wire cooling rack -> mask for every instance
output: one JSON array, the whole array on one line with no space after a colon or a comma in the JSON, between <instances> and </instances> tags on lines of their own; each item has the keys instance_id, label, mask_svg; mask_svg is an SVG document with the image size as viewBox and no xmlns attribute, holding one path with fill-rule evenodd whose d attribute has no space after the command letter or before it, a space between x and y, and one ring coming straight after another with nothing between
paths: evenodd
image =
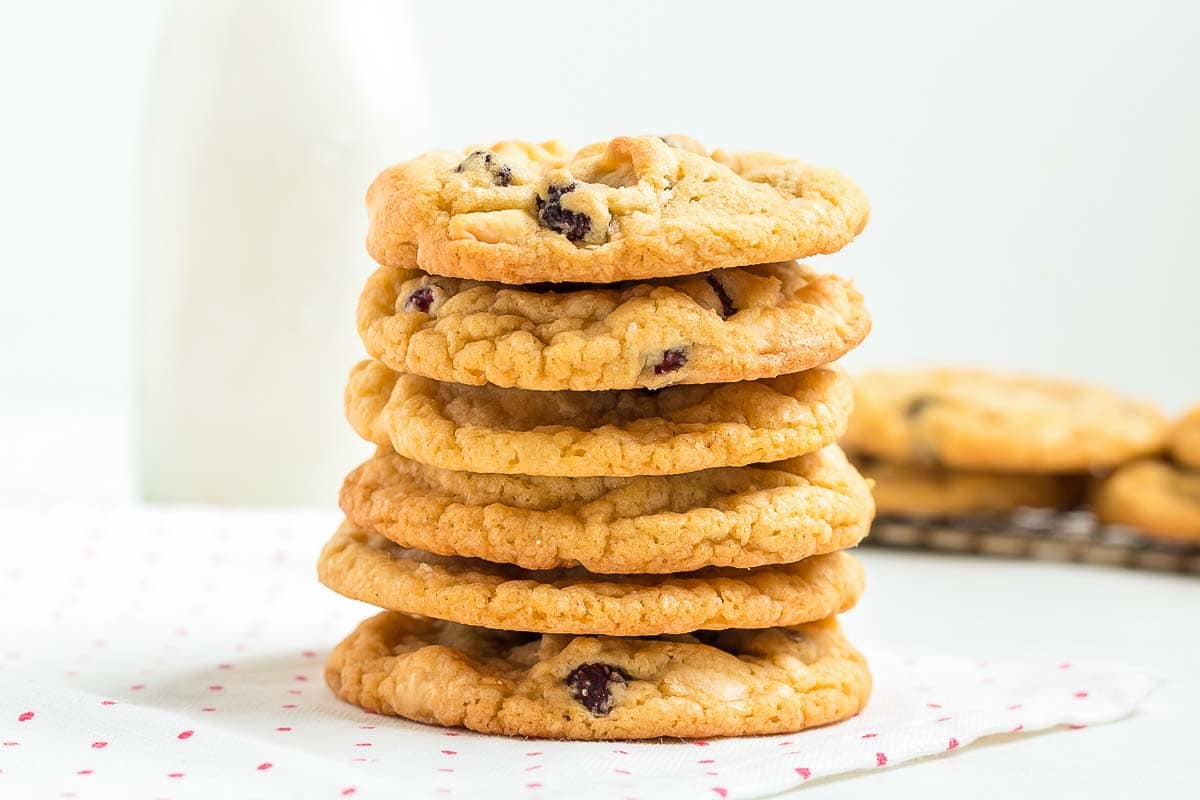
<instances>
[{"instance_id":1,"label":"wire cooling rack","mask_svg":"<svg viewBox=\"0 0 1200 800\"><path fill-rule=\"evenodd\" d=\"M1021 509L1009 515L982 517L915 518L886 515L877 516L867 543L878 546L1065 562L1073 562L1174 572L1200 574L1200 545L1175 543L1149 537L1129 528L1102 524L1087 510L1058 511L1038 509Z\"/></svg>"}]
</instances>

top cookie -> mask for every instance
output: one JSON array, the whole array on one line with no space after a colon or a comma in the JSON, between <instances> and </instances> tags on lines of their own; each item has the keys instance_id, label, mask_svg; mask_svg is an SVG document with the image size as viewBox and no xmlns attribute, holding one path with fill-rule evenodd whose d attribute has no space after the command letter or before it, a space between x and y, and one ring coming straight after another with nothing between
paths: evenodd
<instances>
[{"instance_id":1,"label":"top cookie","mask_svg":"<svg viewBox=\"0 0 1200 800\"><path fill-rule=\"evenodd\" d=\"M878 371L855 378L855 410L843 442L847 449L888 460L911 463L938 464L959 469L1036 472L1079 472L1107 468L1160 448L1167 427L1163 416L1151 405L1133 401L1105 389L1042 378L966 369L935 369L911 371Z\"/></svg>"},{"instance_id":2,"label":"top cookie","mask_svg":"<svg viewBox=\"0 0 1200 800\"><path fill-rule=\"evenodd\" d=\"M862 341L871 324L859 292L845 278L815 272L804 264L790 262L720 270L701 275L607 285L556 284L549 287L520 287L427 275L418 269L383 266L368 280L358 306L358 329L369 354L396 370L467 385L491 384L535 390L585 390L655 388L678 383L715 383L757 379L803 371L836 360Z\"/></svg>"},{"instance_id":3,"label":"top cookie","mask_svg":"<svg viewBox=\"0 0 1200 800\"><path fill-rule=\"evenodd\" d=\"M1170 450L1172 458L1182 466L1192 469L1200 470L1200 406L1196 406L1175 425L1170 437Z\"/></svg>"},{"instance_id":4,"label":"top cookie","mask_svg":"<svg viewBox=\"0 0 1200 800\"><path fill-rule=\"evenodd\" d=\"M688 137L637 136L596 143L573 152L558 143L500 142L489 148L431 152L383 171L368 189L368 252L381 264L405 267L408 248L415 243L423 270L445 276L510 283L571 282L610 282L700 273L718 268L790 260L839 250L864 228L869 210L865 195L854 183L837 172L768 153L710 153Z\"/></svg>"}]
</instances>

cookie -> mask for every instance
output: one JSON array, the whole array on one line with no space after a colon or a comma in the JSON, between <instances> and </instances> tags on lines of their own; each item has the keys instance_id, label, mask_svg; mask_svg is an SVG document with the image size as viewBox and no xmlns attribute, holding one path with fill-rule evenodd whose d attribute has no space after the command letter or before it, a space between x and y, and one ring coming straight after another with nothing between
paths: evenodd
<instances>
[{"instance_id":1,"label":"cookie","mask_svg":"<svg viewBox=\"0 0 1200 800\"><path fill-rule=\"evenodd\" d=\"M800 624L840 613L854 606L863 588L863 570L857 561L844 551L815 556L794 564L753 569L712 568L675 575L595 575L579 569L535 571L473 559L453 558L400 547L377 534L366 532L345 521L323 550L317 566L323 584L343 595L387 609L496 629L631 636L683 633L700 629L755 628Z\"/></svg>"},{"instance_id":2,"label":"cookie","mask_svg":"<svg viewBox=\"0 0 1200 800\"><path fill-rule=\"evenodd\" d=\"M1098 482L1093 493L1092 504L1096 515L1104 522L1128 526L1157 537L1188 542L1200 542L1200 472L1183 469L1163 461L1147 459L1123 466L1110 476Z\"/></svg>"},{"instance_id":3,"label":"cookie","mask_svg":"<svg viewBox=\"0 0 1200 800\"><path fill-rule=\"evenodd\" d=\"M409 267L382 266L369 280L358 304L358 329L369 353L393 369L442 381L541 390L600 390L750 380L798 372L834 361L863 341L871 325L860 294L847 279L823 275L802 264L790 262L720 270L702 275L609 285L559 285L520 287L433 276ZM675 369L663 369L672 360L680 363Z\"/></svg>"},{"instance_id":4,"label":"cookie","mask_svg":"<svg viewBox=\"0 0 1200 800\"><path fill-rule=\"evenodd\" d=\"M760 381L724 384L671 386L657 391L546 392L444 383L413 375L397 374L378 362L364 361L352 370L346 393L347 416L360 436L417 461L450 470L489 473L580 477L678 474L711 468L783 460L822 448L842 434L853 400L848 379L835 369L826 367Z\"/></svg>"},{"instance_id":5,"label":"cookie","mask_svg":"<svg viewBox=\"0 0 1200 800\"><path fill-rule=\"evenodd\" d=\"M1156 408L1101 388L1038 377L962 369L937 369L920 371L880 371L855 377L855 413L843 442L846 449L887 460L971 470L1031 472L1082 472L1109 467L1160 448L1167 424Z\"/></svg>"},{"instance_id":6,"label":"cookie","mask_svg":"<svg viewBox=\"0 0 1200 800\"><path fill-rule=\"evenodd\" d=\"M1169 443L1171 456L1178 464L1191 469L1200 470L1200 406L1196 406L1175 425L1171 433Z\"/></svg>"},{"instance_id":7,"label":"cookie","mask_svg":"<svg viewBox=\"0 0 1200 800\"><path fill-rule=\"evenodd\" d=\"M475 557L536 570L580 566L594 573L657 573L689 571L708 566L752 567L791 562L856 545L867 533L874 510L869 487L835 445L815 453L780 462L669 476L563 478L453 472L421 464L384 449L348 476L339 495L342 509L352 522L402 545L449 556Z\"/></svg>"},{"instance_id":8,"label":"cookie","mask_svg":"<svg viewBox=\"0 0 1200 800\"><path fill-rule=\"evenodd\" d=\"M642 739L662 737L693 738L784 733L831 723L854 716L866 705L872 679L863 656L847 642L834 618L797 626L656 638L546 635L490 630L389 612L368 619L332 651L325 669L326 682L338 697L370 711L485 733L561 739Z\"/></svg>"},{"instance_id":9,"label":"cookie","mask_svg":"<svg viewBox=\"0 0 1200 800\"><path fill-rule=\"evenodd\" d=\"M879 513L909 516L928 517L1005 513L1020 508L1070 509L1078 504L1085 490L1086 480L1083 476L1029 473L978 472L856 459L856 463L864 476L873 482L873 494Z\"/></svg>"},{"instance_id":10,"label":"cookie","mask_svg":"<svg viewBox=\"0 0 1200 800\"><path fill-rule=\"evenodd\" d=\"M869 208L865 195L853 182L835 171L766 153L710 153L687 137L618 137L573 152L559 144L508 141L460 152L434 151L387 169L373 182L366 197L369 218L368 251L381 264L407 268L407 250L415 243L423 270L437 275L518 284L567 281L604 283L700 273L719 268L791 260L839 250L865 227Z\"/></svg>"}]
</instances>

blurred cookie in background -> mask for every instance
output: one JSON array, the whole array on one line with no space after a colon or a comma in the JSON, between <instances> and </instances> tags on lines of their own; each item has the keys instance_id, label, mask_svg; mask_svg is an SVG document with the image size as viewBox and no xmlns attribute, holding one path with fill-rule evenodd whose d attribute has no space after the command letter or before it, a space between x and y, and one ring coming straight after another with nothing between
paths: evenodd
<instances>
[{"instance_id":1,"label":"blurred cookie in background","mask_svg":"<svg viewBox=\"0 0 1200 800\"><path fill-rule=\"evenodd\" d=\"M842 444L864 476L871 481L878 512L869 543L913 548L1194 572L1200 571L1200 470L1190 465L1200 464L1200 408L1173 426L1154 406L1099 387L1046 378L967 369L933 369L876 371L853 377L856 405Z\"/></svg>"},{"instance_id":2,"label":"blurred cookie in background","mask_svg":"<svg viewBox=\"0 0 1200 800\"><path fill-rule=\"evenodd\" d=\"M1020 508L1069 509L1080 503L1086 488L1086 478L1081 475L1069 475L965 471L890 462L867 458L855 458L856 463L864 477L874 482L873 491L878 512L884 514L930 517L1005 514Z\"/></svg>"},{"instance_id":3,"label":"blurred cookie in background","mask_svg":"<svg viewBox=\"0 0 1200 800\"><path fill-rule=\"evenodd\" d=\"M1187 413L1172 429L1167 448L1169 459L1145 459L1123 466L1096 483L1091 498L1092 507L1101 521L1111 524L1126 526L1146 535L1172 541L1200 544L1200 406Z\"/></svg>"},{"instance_id":4,"label":"blurred cookie in background","mask_svg":"<svg viewBox=\"0 0 1200 800\"><path fill-rule=\"evenodd\" d=\"M1200 470L1200 404L1189 411L1173 428L1168 444L1171 457L1181 466L1189 469Z\"/></svg>"},{"instance_id":5,"label":"blurred cookie in background","mask_svg":"<svg viewBox=\"0 0 1200 800\"><path fill-rule=\"evenodd\" d=\"M1079 473L1112 468L1126 461L1159 451L1169 428L1167 421L1154 406L1099 387L1042 377L959 368L871 371L855 377L855 410L843 442L844 449L893 462L942 466L955 469L1032 473Z\"/></svg>"},{"instance_id":6,"label":"blurred cookie in background","mask_svg":"<svg viewBox=\"0 0 1200 800\"><path fill-rule=\"evenodd\" d=\"M1098 482L1092 497L1093 510L1103 522L1127 526L1147 535L1186 542L1200 542L1200 471L1186 469L1165 461L1146 459L1122 467L1110 476Z\"/></svg>"}]
</instances>

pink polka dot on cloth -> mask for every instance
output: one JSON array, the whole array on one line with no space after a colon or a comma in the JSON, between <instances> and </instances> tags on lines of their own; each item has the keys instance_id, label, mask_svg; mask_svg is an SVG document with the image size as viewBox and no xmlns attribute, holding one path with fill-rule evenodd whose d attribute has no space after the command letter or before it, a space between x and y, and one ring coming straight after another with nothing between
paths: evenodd
<instances>
[{"instance_id":1,"label":"pink polka dot on cloth","mask_svg":"<svg viewBox=\"0 0 1200 800\"><path fill-rule=\"evenodd\" d=\"M0 598L62 611L52 628L69 644L57 652L0 614L0 640L16 643L0 646L5 687L19 687L0 711L0 798L8 798L14 774L37 776L31 796L123 797L135 786L137 798L280 797L349 798L384 796L469 798L493 795L541 800L570 795L578 786L605 800L653 800L662 796L751 800L851 771L882 770L922 757L949 758L995 732L1077 728L1083 731L1068 744L1081 752L1094 745L1085 728L1121 718L1140 703L1149 687L1141 673L1062 657L980 661L970 652L946 657L911 651L890 654L869 638L860 642L876 679L872 700L862 713L842 723L778 736L690 741L569 742L501 737L416 723L365 710L336 698L324 684L324 656L365 616L362 608L344 607L314 582L309 561L338 522L336 513L209 509L46 512L43 522L8 526L28 531L0 565ZM4 583L12 564L48 563L62 565L42 592L43 575L29 570L15 592ZM132 541L150 543L152 567L122 544ZM112 614L83 613L100 596ZM285 547L275 531L290 530ZM1057 733L1038 740L1050 747Z\"/></svg>"}]
</instances>

